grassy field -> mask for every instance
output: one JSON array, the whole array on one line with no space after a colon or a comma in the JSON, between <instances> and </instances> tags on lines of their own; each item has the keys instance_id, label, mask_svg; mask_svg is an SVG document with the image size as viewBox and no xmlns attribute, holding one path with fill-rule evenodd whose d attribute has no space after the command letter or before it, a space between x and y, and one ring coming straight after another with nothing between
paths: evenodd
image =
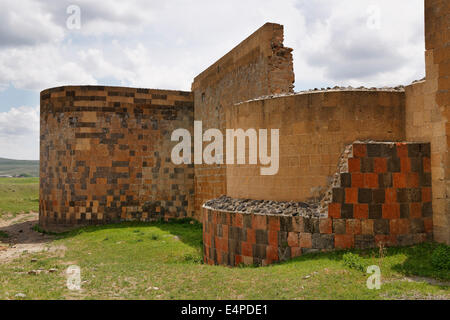
<instances>
[{"instance_id":1,"label":"grassy field","mask_svg":"<svg viewBox=\"0 0 450 320\"><path fill-rule=\"evenodd\" d=\"M87 227L57 236L47 246L54 248L66 248L61 251L45 251L38 253L26 253L12 261L0 263L0 299L429 299L450 299L450 273L448 269L436 270L430 262L436 244L425 244L408 248L393 248L382 251L378 250L309 254L291 261L266 267L236 267L210 266L202 263L202 233L200 224L184 222L168 223L130 223ZM37 180L20 179L0 184L6 191L2 198L19 200L19 194L28 199L37 199L37 192L18 187L36 184ZM66 285L66 270L69 265L78 265L81 269L82 291L70 291ZM365 284L369 275L363 271L370 265L380 265L383 283L380 290L369 290ZM15 198L11 198L11 189L16 189ZM20 212L20 204L15 204L13 209ZM0 208L6 210L5 201L0 203ZM25 208L33 208L27 199ZM6 236L3 232L0 239Z\"/></svg>"},{"instance_id":2,"label":"grassy field","mask_svg":"<svg viewBox=\"0 0 450 320\"><path fill-rule=\"evenodd\" d=\"M0 217L6 213L10 213L15 214L23 212L38 211L39 207L39 178L0 178Z\"/></svg>"},{"instance_id":3,"label":"grassy field","mask_svg":"<svg viewBox=\"0 0 450 320\"><path fill-rule=\"evenodd\" d=\"M425 244L409 248L388 249L381 258L378 250L355 253L364 264L380 265L383 282L380 290L369 290L366 286L368 274L348 266L343 258L344 252L305 255L292 261L266 267L245 267L231 268L201 264L201 225L185 223L155 224L133 223L125 223L118 225L89 227L60 236L53 244L66 247L64 256L54 253L43 253L27 255L7 264L0 265L0 299L14 299L16 294L23 293L29 299L388 299L433 298L450 299L449 286L439 282L431 284L421 280L407 281L406 276L423 276L436 278L442 282L450 280L449 270L434 270L430 263L430 257L435 245ZM72 263L81 267L82 288L81 292L68 290L65 285L65 270ZM29 275L30 270L43 270L39 275ZM45 272L51 269L57 269L54 273Z\"/></svg>"},{"instance_id":4,"label":"grassy field","mask_svg":"<svg viewBox=\"0 0 450 320\"><path fill-rule=\"evenodd\" d=\"M26 175L34 177L39 177L39 161L35 160L16 160L10 159L0 158L0 175Z\"/></svg>"}]
</instances>

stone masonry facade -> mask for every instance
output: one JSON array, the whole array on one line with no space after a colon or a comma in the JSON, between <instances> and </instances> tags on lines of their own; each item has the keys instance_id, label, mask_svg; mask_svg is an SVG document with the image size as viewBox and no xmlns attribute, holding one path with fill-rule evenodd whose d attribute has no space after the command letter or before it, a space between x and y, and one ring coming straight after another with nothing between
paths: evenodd
<instances>
[{"instance_id":1,"label":"stone masonry facade","mask_svg":"<svg viewBox=\"0 0 450 320\"><path fill-rule=\"evenodd\" d=\"M191 92L168 90L98 86L66 86L44 90L41 94L40 163L40 225L46 230L56 230L91 224L101 224L132 220L147 221L192 218L203 222L204 260L210 264L238 265L242 263L264 265L298 256L305 252L352 248L371 248L380 245L408 245L431 240L450 244L450 125L448 121L450 106L450 2L446 0L425 0L426 78L404 87L386 88L329 88L293 93L294 79L292 49L284 47L283 25L267 23L193 79ZM263 176L259 173L262 165L192 164L175 165L171 160L171 150L179 141L170 141L174 129L185 128L193 135L195 120L202 121L203 131L214 127L224 133L226 129L279 129L279 169L276 175ZM206 206L222 196L229 201L258 201L296 203L296 208L305 208L318 214L310 216L231 211Z\"/></svg>"}]
</instances>

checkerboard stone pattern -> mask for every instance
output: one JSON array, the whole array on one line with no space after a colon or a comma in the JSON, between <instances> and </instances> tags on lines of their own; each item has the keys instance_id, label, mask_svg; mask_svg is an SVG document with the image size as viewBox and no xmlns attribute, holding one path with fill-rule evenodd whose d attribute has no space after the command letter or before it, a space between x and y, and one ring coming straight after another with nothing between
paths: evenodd
<instances>
[{"instance_id":1,"label":"checkerboard stone pattern","mask_svg":"<svg viewBox=\"0 0 450 320\"><path fill-rule=\"evenodd\" d=\"M265 265L299 256L306 252L354 248L366 249L375 247L381 243L386 246L405 246L431 240L433 225L432 219L431 188L430 144L418 143L354 143L353 148L353 156L348 159L348 172L340 173L340 184L332 189L333 197L328 209L328 217L322 218L275 215L266 215L225 212L203 208L203 223L204 261L209 264L237 265L242 264Z\"/></svg>"},{"instance_id":2,"label":"checkerboard stone pattern","mask_svg":"<svg viewBox=\"0 0 450 320\"><path fill-rule=\"evenodd\" d=\"M40 180L40 225L46 228L105 223L129 220L151 221L149 220L188 217L193 216L194 176L193 165L174 165L170 159L172 147L178 142L171 142L171 132L179 127L193 131L193 97L191 92L114 87L92 86L68 86L46 90L41 93Z\"/></svg>"}]
</instances>

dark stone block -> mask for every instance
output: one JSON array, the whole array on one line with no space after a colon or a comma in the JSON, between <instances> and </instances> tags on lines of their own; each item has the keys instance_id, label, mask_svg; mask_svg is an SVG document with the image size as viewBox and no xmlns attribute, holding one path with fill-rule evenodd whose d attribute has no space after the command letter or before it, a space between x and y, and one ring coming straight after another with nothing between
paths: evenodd
<instances>
[{"instance_id":1,"label":"dark stone block","mask_svg":"<svg viewBox=\"0 0 450 320\"><path fill-rule=\"evenodd\" d=\"M349 173L343 173L340 175L341 181L341 187L343 188L347 188L351 187L351 174Z\"/></svg>"},{"instance_id":2,"label":"dark stone block","mask_svg":"<svg viewBox=\"0 0 450 320\"><path fill-rule=\"evenodd\" d=\"M421 153L422 157L425 157L430 158L431 156L431 147L430 143L423 143L425 144L421 144Z\"/></svg>"},{"instance_id":3,"label":"dark stone block","mask_svg":"<svg viewBox=\"0 0 450 320\"><path fill-rule=\"evenodd\" d=\"M400 159L396 157L394 158L389 158L387 161L387 168L388 172L400 172L401 164Z\"/></svg>"},{"instance_id":4,"label":"dark stone block","mask_svg":"<svg viewBox=\"0 0 450 320\"><path fill-rule=\"evenodd\" d=\"M287 247L288 245L287 239L288 237L288 232L283 231L279 231L278 234L278 246L281 247Z\"/></svg>"},{"instance_id":5,"label":"dark stone block","mask_svg":"<svg viewBox=\"0 0 450 320\"><path fill-rule=\"evenodd\" d=\"M345 201L345 193L343 188L333 188L332 191L332 201L335 203L344 203Z\"/></svg>"},{"instance_id":6,"label":"dark stone block","mask_svg":"<svg viewBox=\"0 0 450 320\"><path fill-rule=\"evenodd\" d=\"M422 158L410 158L411 170L413 172L423 172L423 165Z\"/></svg>"},{"instance_id":7,"label":"dark stone block","mask_svg":"<svg viewBox=\"0 0 450 320\"><path fill-rule=\"evenodd\" d=\"M372 190L370 189L362 189L362 188L358 190L358 202L361 203L371 203L372 201Z\"/></svg>"},{"instance_id":8,"label":"dark stone block","mask_svg":"<svg viewBox=\"0 0 450 320\"><path fill-rule=\"evenodd\" d=\"M367 173L369 172L373 172L374 164L373 158L361 158L361 172Z\"/></svg>"},{"instance_id":9,"label":"dark stone block","mask_svg":"<svg viewBox=\"0 0 450 320\"><path fill-rule=\"evenodd\" d=\"M334 247L334 235L330 234L317 234L317 233L312 235L312 247L318 249L333 249Z\"/></svg>"},{"instance_id":10,"label":"dark stone block","mask_svg":"<svg viewBox=\"0 0 450 320\"><path fill-rule=\"evenodd\" d=\"M395 158L397 157L396 146L393 144L381 144L381 155L379 156L386 158Z\"/></svg>"},{"instance_id":11,"label":"dark stone block","mask_svg":"<svg viewBox=\"0 0 450 320\"><path fill-rule=\"evenodd\" d=\"M246 228L252 228L252 219L251 215L246 214L244 215L243 216L243 227Z\"/></svg>"},{"instance_id":12,"label":"dark stone block","mask_svg":"<svg viewBox=\"0 0 450 320\"><path fill-rule=\"evenodd\" d=\"M317 218L309 218L305 217L303 218L304 232L307 233L316 233L320 232L319 229L319 219Z\"/></svg>"},{"instance_id":13,"label":"dark stone block","mask_svg":"<svg viewBox=\"0 0 450 320\"><path fill-rule=\"evenodd\" d=\"M286 245L287 246L280 247L279 245L278 249L278 253L279 259L281 261L285 261L290 259L291 257L291 248Z\"/></svg>"},{"instance_id":14,"label":"dark stone block","mask_svg":"<svg viewBox=\"0 0 450 320\"><path fill-rule=\"evenodd\" d=\"M398 235L397 238L397 244L400 246L410 246L414 244L413 235L411 234L407 234L405 235Z\"/></svg>"},{"instance_id":15,"label":"dark stone block","mask_svg":"<svg viewBox=\"0 0 450 320\"><path fill-rule=\"evenodd\" d=\"M370 204L369 207L369 219L381 219L382 215L382 205L380 204Z\"/></svg>"},{"instance_id":16,"label":"dark stone block","mask_svg":"<svg viewBox=\"0 0 450 320\"><path fill-rule=\"evenodd\" d=\"M425 187L431 187L431 173L427 172L424 172L419 175L420 182L420 186Z\"/></svg>"},{"instance_id":17,"label":"dark stone block","mask_svg":"<svg viewBox=\"0 0 450 320\"><path fill-rule=\"evenodd\" d=\"M292 217L290 216L280 216L279 221L280 219L280 230L282 231L286 231L288 232L293 231L292 221Z\"/></svg>"},{"instance_id":18,"label":"dark stone block","mask_svg":"<svg viewBox=\"0 0 450 320\"><path fill-rule=\"evenodd\" d=\"M409 218L410 216L410 207L409 203L401 203L400 206L400 218Z\"/></svg>"},{"instance_id":19,"label":"dark stone block","mask_svg":"<svg viewBox=\"0 0 450 320\"><path fill-rule=\"evenodd\" d=\"M377 204L384 203L385 201L385 189L374 189L372 193L373 197L372 201Z\"/></svg>"},{"instance_id":20,"label":"dark stone block","mask_svg":"<svg viewBox=\"0 0 450 320\"><path fill-rule=\"evenodd\" d=\"M367 153L368 157L380 157L382 152L382 145L380 144L367 144Z\"/></svg>"},{"instance_id":21,"label":"dark stone block","mask_svg":"<svg viewBox=\"0 0 450 320\"><path fill-rule=\"evenodd\" d=\"M422 216L425 217L432 217L433 213L432 206L432 202L427 202L422 204Z\"/></svg>"},{"instance_id":22,"label":"dark stone block","mask_svg":"<svg viewBox=\"0 0 450 320\"><path fill-rule=\"evenodd\" d=\"M424 223L423 219L413 219L410 221L411 223L410 227L411 233L423 233L425 232Z\"/></svg>"},{"instance_id":23,"label":"dark stone block","mask_svg":"<svg viewBox=\"0 0 450 320\"><path fill-rule=\"evenodd\" d=\"M265 259L266 257L266 245L258 244L253 244L252 249L253 257L260 259Z\"/></svg>"},{"instance_id":24,"label":"dark stone block","mask_svg":"<svg viewBox=\"0 0 450 320\"><path fill-rule=\"evenodd\" d=\"M390 230L389 220L385 219L378 219L374 220L374 233L377 234L382 234L386 235L389 234Z\"/></svg>"},{"instance_id":25,"label":"dark stone block","mask_svg":"<svg viewBox=\"0 0 450 320\"><path fill-rule=\"evenodd\" d=\"M379 187L382 188L389 188L393 186L392 183L392 174L390 173L380 173L378 176Z\"/></svg>"},{"instance_id":26,"label":"dark stone block","mask_svg":"<svg viewBox=\"0 0 450 320\"><path fill-rule=\"evenodd\" d=\"M422 200L422 193L420 188L412 188L410 189L409 190L409 195L408 197L410 202L421 202Z\"/></svg>"},{"instance_id":27,"label":"dark stone block","mask_svg":"<svg viewBox=\"0 0 450 320\"><path fill-rule=\"evenodd\" d=\"M410 202L409 199L409 189L403 188L399 189L397 189L397 201L405 203L406 202Z\"/></svg>"},{"instance_id":28,"label":"dark stone block","mask_svg":"<svg viewBox=\"0 0 450 320\"><path fill-rule=\"evenodd\" d=\"M421 144L409 144L407 145L408 151L408 157L413 158L417 157L421 157L422 152Z\"/></svg>"},{"instance_id":29,"label":"dark stone block","mask_svg":"<svg viewBox=\"0 0 450 320\"><path fill-rule=\"evenodd\" d=\"M346 232L346 220L344 219L333 219L333 233L338 234L345 234Z\"/></svg>"},{"instance_id":30,"label":"dark stone block","mask_svg":"<svg viewBox=\"0 0 450 320\"><path fill-rule=\"evenodd\" d=\"M360 249L366 249L375 247L375 239L373 235L355 235L354 242L355 248Z\"/></svg>"},{"instance_id":31,"label":"dark stone block","mask_svg":"<svg viewBox=\"0 0 450 320\"><path fill-rule=\"evenodd\" d=\"M341 207L341 217L344 218L349 219L353 218L353 204L342 204Z\"/></svg>"},{"instance_id":32,"label":"dark stone block","mask_svg":"<svg viewBox=\"0 0 450 320\"><path fill-rule=\"evenodd\" d=\"M268 234L267 230L263 230L257 229L255 232L256 239L256 243L259 244L269 245L268 244Z\"/></svg>"}]
</instances>

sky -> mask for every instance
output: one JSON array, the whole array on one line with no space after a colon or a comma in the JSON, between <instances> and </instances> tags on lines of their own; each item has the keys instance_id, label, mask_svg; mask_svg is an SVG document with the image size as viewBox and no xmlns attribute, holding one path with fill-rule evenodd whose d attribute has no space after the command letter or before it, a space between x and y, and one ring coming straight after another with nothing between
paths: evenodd
<instances>
[{"instance_id":1,"label":"sky","mask_svg":"<svg viewBox=\"0 0 450 320\"><path fill-rule=\"evenodd\" d=\"M190 90L192 79L265 23L270 22L284 24L285 46L294 48L295 91L339 85L344 86L394 86L425 77L423 0L231 0L224 1L208 0L108 0L100 1L80 0L76 1L56 0L0 0L0 157L19 159L39 159L39 92L47 88L64 85L79 85L98 84L167 89Z\"/></svg>"}]
</instances>

